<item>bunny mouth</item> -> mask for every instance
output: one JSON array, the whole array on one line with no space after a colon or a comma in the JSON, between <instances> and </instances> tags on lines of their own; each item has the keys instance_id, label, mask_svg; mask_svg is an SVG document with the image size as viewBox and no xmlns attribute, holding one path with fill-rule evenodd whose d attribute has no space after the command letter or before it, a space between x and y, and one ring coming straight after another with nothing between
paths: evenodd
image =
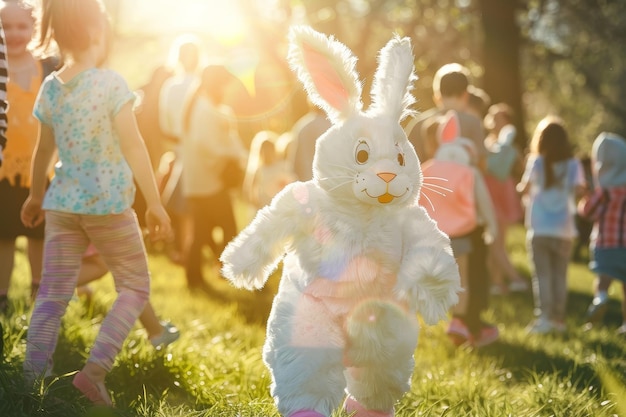
<instances>
[{"instance_id":1,"label":"bunny mouth","mask_svg":"<svg viewBox=\"0 0 626 417\"><path fill-rule=\"evenodd\" d=\"M386 204L391 203L394 199L399 198L405 195L408 191L408 189L403 193L400 195L394 195L387 192L378 196L373 196L368 193L367 189L363 189L362 191L369 197L373 199L377 199L378 202L382 204Z\"/></svg>"}]
</instances>

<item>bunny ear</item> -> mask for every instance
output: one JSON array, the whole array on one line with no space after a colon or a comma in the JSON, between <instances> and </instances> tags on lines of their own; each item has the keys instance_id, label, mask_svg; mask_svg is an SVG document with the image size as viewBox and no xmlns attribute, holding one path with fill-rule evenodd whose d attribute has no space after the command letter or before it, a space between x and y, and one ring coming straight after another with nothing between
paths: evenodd
<instances>
[{"instance_id":1,"label":"bunny ear","mask_svg":"<svg viewBox=\"0 0 626 417\"><path fill-rule=\"evenodd\" d=\"M379 64L374 79L371 95L373 104L369 111L377 114L384 113L400 121L414 112L408 108L416 101L410 92L417 77L414 72L413 55L409 37L401 38L396 35L380 51L378 59Z\"/></svg>"},{"instance_id":2,"label":"bunny ear","mask_svg":"<svg viewBox=\"0 0 626 417\"><path fill-rule=\"evenodd\" d=\"M350 114L358 113L362 109L361 94L361 86L355 69L356 59L351 52L345 45L306 26L295 26L290 29L288 59L290 65L304 86L312 102L324 110L331 121L335 122L346 119Z\"/></svg>"},{"instance_id":3,"label":"bunny ear","mask_svg":"<svg viewBox=\"0 0 626 417\"><path fill-rule=\"evenodd\" d=\"M440 144L450 143L457 139L460 135L459 121L458 116L456 112L451 110L445 114L442 122L439 126L438 131L438 136Z\"/></svg>"}]
</instances>

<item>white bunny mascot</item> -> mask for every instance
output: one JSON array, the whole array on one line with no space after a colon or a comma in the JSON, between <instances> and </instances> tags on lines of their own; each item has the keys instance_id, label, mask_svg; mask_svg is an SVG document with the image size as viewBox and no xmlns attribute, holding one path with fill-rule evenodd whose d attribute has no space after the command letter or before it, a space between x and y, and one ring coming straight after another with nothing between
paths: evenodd
<instances>
[{"instance_id":1,"label":"white bunny mascot","mask_svg":"<svg viewBox=\"0 0 626 417\"><path fill-rule=\"evenodd\" d=\"M416 312L430 325L446 317L449 308L456 303L460 289L458 270L447 238L417 203L423 180L418 159L400 124L414 100L409 91L415 78L410 39L395 37L381 50L372 93L372 106L362 112L361 87L355 68L356 59L346 46L307 27L291 28L288 60L314 103L324 109L334 125L317 140L312 181L292 183L282 190L227 247L221 257L223 275L239 288L259 289L283 259L283 273L268 322L263 358L272 374L271 392L281 415L291 417L327 417L343 403L345 411L359 417L385 417L394 415L394 405L409 388L419 327Z\"/></svg>"}]
</instances>

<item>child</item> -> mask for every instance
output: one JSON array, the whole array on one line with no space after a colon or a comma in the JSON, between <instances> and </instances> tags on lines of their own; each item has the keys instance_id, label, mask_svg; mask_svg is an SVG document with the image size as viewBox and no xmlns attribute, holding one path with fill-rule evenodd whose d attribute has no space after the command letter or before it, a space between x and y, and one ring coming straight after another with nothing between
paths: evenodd
<instances>
[{"instance_id":1,"label":"child","mask_svg":"<svg viewBox=\"0 0 626 417\"><path fill-rule=\"evenodd\" d=\"M115 280L118 297L102 323L86 364L74 377L72 384L94 404L113 405L105 384L105 378L131 329L149 298L149 274L145 249L135 213L131 207L135 192L133 176L147 201L146 222L153 239L166 238L171 231L170 220L161 202L145 146L136 126L133 111L134 96L121 76L113 71L99 68L106 58L109 28L106 13L99 0L43 0L40 45L45 47L55 40L65 64L44 80L33 111L40 123L40 131L32 162L32 184L29 195L22 208L21 218L26 227L37 227L45 219L44 265L41 286L37 297L28 332L24 368L26 381L32 384L52 371L52 357L55 350L61 319L74 292L83 255L91 241L109 267ZM45 192L47 169L57 151L59 160L55 167L55 176Z\"/></svg>"},{"instance_id":2,"label":"child","mask_svg":"<svg viewBox=\"0 0 626 417\"><path fill-rule=\"evenodd\" d=\"M481 173L471 162L477 155L472 141L459 136L459 125L456 112L450 110L441 121L425 121L426 130L432 133L436 130L439 144L433 159L426 161L422 166L424 179L437 179L446 181L442 187L431 184L425 184L426 193L420 203L437 223L439 228L450 237L452 249L457 262L464 292L459 295L459 303L454 307L453 314L447 333L456 345L467 343L476 347L485 346L497 340L499 333L497 327L483 322L480 316L484 306L481 300L489 294L482 294L480 282L476 282L476 276L470 275L469 254L479 246L478 238L490 244L497 232L496 220L490 198ZM486 226L484 234L479 220L480 218Z\"/></svg>"},{"instance_id":3,"label":"child","mask_svg":"<svg viewBox=\"0 0 626 417\"><path fill-rule=\"evenodd\" d=\"M272 198L288 184L296 180L295 175L286 159L281 154L277 148L278 134L271 131L261 131L256 134L251 143L250 155L246 171L246 176L244 180L244 192L248 199L255 209L259 209L270 203Z\"/></svg>"},{"instance_id":4,"label":"child","mask_svg":"<svg viewBox=\"0 0 626 417\"><path fill-rule=\"evenodd\" d=\"M624 232L626 228L626 139L612 133L603 132L595 140L592 149L592 170L596 187L595 191L582 199L579 205L579 213L586 218L594 221L594 229L592 233L592 243L591 247L593 258L591 269L597 274L594 298L588 310L587 317L590 323L600 321L606 309L608 298L608 289L612 279L617 279L622 282L624 297L622 301L622 310L623 322L616 332L621 335L626 335L626 261L626 236Z\"/></svg>"},{"instance_id":5,"label":"child","mask_svg":"<svg viewBox=\"0 0 626 417\"><path fill-rule=\"evenodd\" d=\"M34 103L43 78L53 70L53 58L39 59L29 48L35 29L35 8L24 0L0 2L0 15L7 40L7 57L10 62L8 70L7 98L10 103L10 110L7 114L9 126L7 132L8 145L4 154L5 158L4 163L0 169L0 253L0 311L5 309L8 303L8 295L14 263L16 239L21 236L27 237L27 251L31 276L31 294L33 301L41 279L44 225L31 229L24 227L20 220L20 209L28 195L30 184L30 161L37 138L37 123L32 114Z\"/></svg>"},{"instance_id":6,"label":"child","mask_svg":"<svg viewBox=\"0 0 626 417\"><path fill-rule=\"evenodd\" d=\"M496 295L529 290L529 285L516 270L507 254L506 241L507 233L509 226L518 222L523 216L521 204L515 186L518 178L514 179L516 168L518 172L522 170L522 158L514 144L517 133L516 129L513 125L513 116L511 108L504 103L498 103L489 107L488 114L483 120L489 132L485 140L485 144L488 150L485 178L485 182L492 200L498 222L498 233L489 250L488 257L491 275L491 293Z\"/></svg>"},{"instance_id":7,"label":"child","mask_svg":"<svg viewBox=\"0 0 626 417\"><path fill-rule=\"evenodd\" d=\"M531 141L531 152L517 190L524 195L526 206L527 243L529 256L534 269L532 280L536 320L527 327L528 333L543 334L553 331L562 332L566 330L565 318L567 295L567 269L576 232L574 219L576 194L582 193L585 184L582 169L579 162L573 155L567 132L559 119L549 116L539 122Z\"/></svg>"}]
</instances>

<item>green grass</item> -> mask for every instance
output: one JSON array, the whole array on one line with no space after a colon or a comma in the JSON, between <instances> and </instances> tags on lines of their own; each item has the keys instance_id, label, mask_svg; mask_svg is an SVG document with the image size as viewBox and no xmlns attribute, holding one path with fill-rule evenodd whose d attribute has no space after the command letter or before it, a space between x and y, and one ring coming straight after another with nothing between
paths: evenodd
<instances>
[{"instance_id":1,"label":"green grass","mask_svg":"<svg viewBox=\"0 0 626 417\"><path fill-rule=\"evenodd\" d=\"M80 300L72 301L65 317L55 360L57 378L43 385L37 394L24 390L21 373L29 311L27 300L29 276L25 254L21 251L17 254L10 314L0 318L5 330L5 360L0 366L0 417L55 416L186 416L279 416L268 393L269 375L261 360L261 348L264 338L264 325L278 280L273 276L265 290L253 293L233 289L217 275L217 266L206 265L207 276L219 290L223 300L187 293L182 268L172 264L161 254L152 252L150 259L153 275L152 300L159 315L172 321L182 329L181 339L163 351L155 351L146 340L144 331L139 326L132 332L107 381L117 407L113 410L90 407L71 386L71 375L82 366L104 313L115 297L110 276L97 283L94 302L90 307ZM621 321L619 288L614 283L606 326L585 332L581 329L585 310L591 298L592 276L585 265L572 263L569 276L568 333L564 335L528 336L523 330L533 316L531 294L519 294L492 298L486 318L499 324L502 333L500 342L482 349L454 348L445 336L445 323L423 328L415 355L416 363L412 388L395 408L397 417L430 416L538 417L543 416L626 416L626 342L613 333ZM512 258L518 269L528 277L529 269L523 242L523 230L518 227L510 235L509 247Z\"/></svg>"}]
</instances>

